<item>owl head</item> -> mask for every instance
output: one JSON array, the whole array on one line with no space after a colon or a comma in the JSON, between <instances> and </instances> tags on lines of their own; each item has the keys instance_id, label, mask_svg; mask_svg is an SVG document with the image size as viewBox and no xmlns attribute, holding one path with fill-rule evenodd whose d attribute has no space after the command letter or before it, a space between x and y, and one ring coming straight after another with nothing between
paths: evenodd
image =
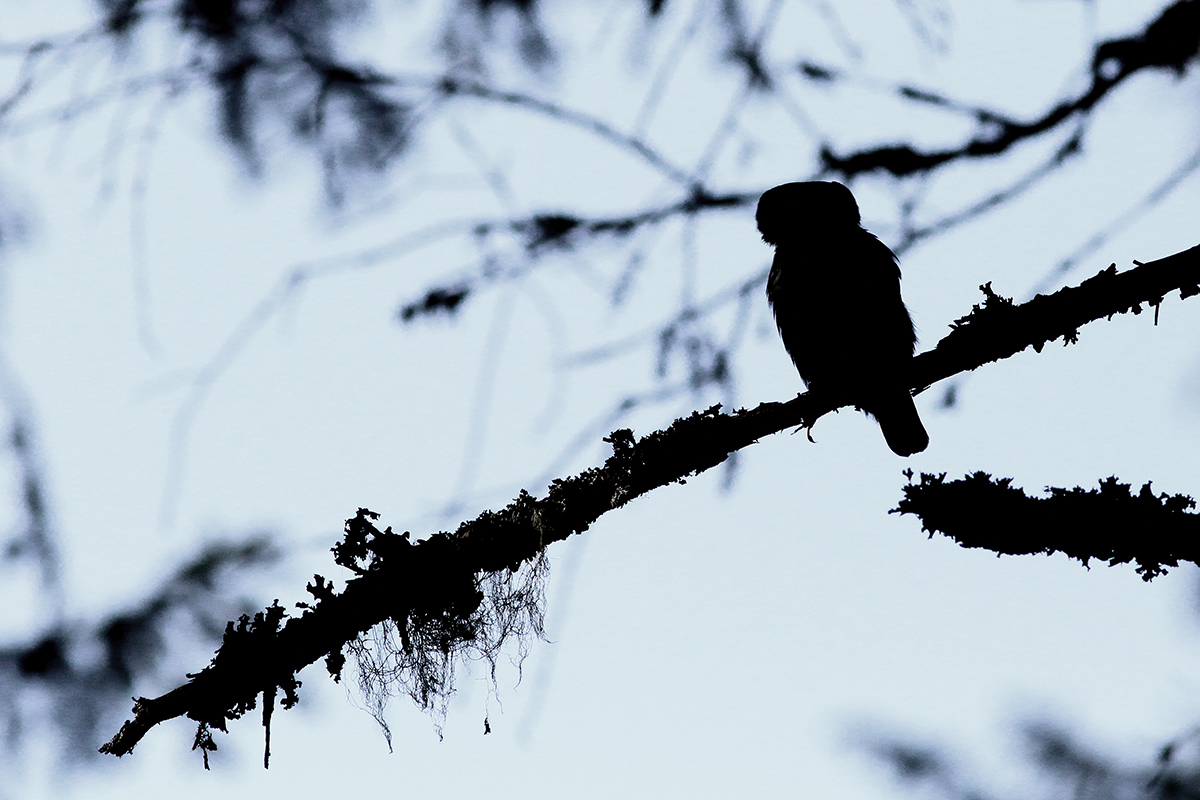
<instances>
[{"instance_id":1,"label":"owl head","mask_svg":"<svg viewBox=\"0 0 1200 800\"><path fill-rule=\"evenodd\" d=\"M828 230L859 225L861 218L857 204L850 190L839 182L793 182L774 187L761 195L756 212L756 223L764 241L773 246L793 238L822 233Z\"/></svg>"}]
</instances>

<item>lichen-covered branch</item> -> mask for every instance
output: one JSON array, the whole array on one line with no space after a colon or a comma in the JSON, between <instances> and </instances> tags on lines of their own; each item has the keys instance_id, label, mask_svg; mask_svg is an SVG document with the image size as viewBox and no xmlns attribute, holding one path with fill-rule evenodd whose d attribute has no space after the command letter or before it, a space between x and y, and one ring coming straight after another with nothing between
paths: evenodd
<instances>
[{"instance_id":1,"label":"lichen-covered branch","mask_svg":"<svg viewBox=\"0 0 1200 800\"><path fill-rule=\"evenodd\" d=\"M921 391L940 380L1013 355L1031 346L1039 352L1046 343L1062 337L1066 345L1077 341L1079 328L1088 322L1126 312L1140 314L1144 306L1158 308L1167 293L1178 289L1183 299L1200 293L1200 250L1199 246L1118 274L1115 264L1075 287L1067 287L1049 295L1038 295L1027 303L1018 305L992 291L990 282L981 287L987 298L968 315L952 323L952 330L934 349L914 359L912 386Z\"/></svg>"},{"instance_id":2,"label":"lichen-covered branch","mask_svg":"<svg viewBox=\"0 0 1200 800\"><path fill-rule=\"evenodd\" d=\"M1200 514L1187 512L1197 504L1190 496L1155 494L1147 482L1136 495L1114 477L1101 480L1098 489L1048 487L1049 498L1028 497L1021 488L1012 486L1009 478L993 479L986 472L976 472L960 480L946 481L944 475L921 474L918 482L904 486L904 497L891 513L919 515L925 531L944 534L964 547L989 549L999 554L1017 555L1061 552L1086 564L1093 558L1113 565L1136 561L1138 572L1147 582L1184 560L1200 564Z\"/></svg>"},{"instance_id":3,"label":"lichen-covered branch","mask_svg":"<svg viewBox=\"0 0 1200 800\"><path fill-rule=\"evenodd\" d=\"M271 696L282 687L284 709L296 702L297 671L323 657L334 678L340 678L344 648L381 622L396 626L402 647L421 669L421 652L446 657L482 634L495 645L505 634L480 629L495 622L504 592L486 582L514 574L526 563L539 559L548 544L586 530L601 516L654 489L706 471L762 437L796 426L811 426L823 414L853 402L853 398L808 392L784 403L773 402L723 415L718 406L675 421L670 427L636 440L629 430L616 431L607 438L614 451L604 464L571 478L555 480L543 499L524 493L506 507L462 523L455 532L439 533L419 542L374 526L377 515L363 509L347 523L345 539L334 549L336 563L356 573L339 594L320 575L307 587L315 601L289 620L278 605L229 627L212 663L180 687L156 699L138 698L132 719L100 750L119 756L129 752L155 723L185 715L201 724L196 746L212 749L208 728L225 729L225 722L255 707L258 695ZM1059 338L1074 342L1083 323L1161 303L1168 291L1179 290L1182 297L1200 294L1200 245L1118 275L1113 267L1075 287L1017 306L983 286L988 300L954 323L952 332L931 351L914 358L911 385L918 392L934 382ZM435 682L426 687L432 692L448 690ZM426 704L428 696L419 692L413 697Z\"/></svg>"}]
</instances>

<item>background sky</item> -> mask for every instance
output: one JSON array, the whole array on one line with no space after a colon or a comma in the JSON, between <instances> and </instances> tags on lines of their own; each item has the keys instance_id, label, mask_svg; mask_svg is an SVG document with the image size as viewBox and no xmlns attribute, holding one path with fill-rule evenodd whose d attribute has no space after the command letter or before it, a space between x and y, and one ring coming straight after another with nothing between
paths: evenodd
<instances>
[{"instance_id":1,"label":"background sky","mask_svg":"<svg viewBox=\"0 0 1200 800\"><path fill-rule=\"evenodd\" d=\"M395 528L426 536L603 460L607 431L627 425L642 435L697 407L790 399L801 387L756 288L735 360L736 390L705 389L609 418L620 397L682 382L679 357L656 379L654 340L586 368L573 355L656 328L684 302L710 297L770 263L747 208L548 256L519 277L493 281L454 316L398 325L395 309L432 285L475 273L482 256L520 266L518 245L479 246L468 234L423 240L416 233L445 221L505 219L535 212L619 213L671 200L679 191L627 152L526 110L471 100L429 111L405 159L332 210L322 199L320 168L279 129L263 128L264 175L256 180L217 135L212 94L200 89L177 98L160 118L153 93L120 100L70 122L0 129L0 187L26 234L3 250L2 340L9 399L31 408L62 558L66 618L80 621L135 603L204 541L270 530L287 557L242 584L260 604L298 602L313 571L344 581L327 550L360 505ZM900 498L904 470L1005 475L1026 487L1092 485L1110 475L1168 492L1200 493L1200 305L1171 296L1160 311L1086 326L1077 345L1025 352L961 380L956 407L940 409L941 386L917 398L932 446L907 461L890 454L873 422L847 410L819 421L812 436L778 434L744 451L730 489L721 470L649 494L551 550L546 633L518 671L504 663L493 693L485 669L462 670L440 741L433 722L401 698L388 708L394 754L376 724L319 666L304 671L300 707L274 716L271 770L261 769L262 729L254 715L231 724L208 773L189 749L194 728L178 719L158 727L127 757L67 769L36 725L6 766L3 792L13 797L316 796L365 792L421 797L891 796L898 790L860 744L879 731L950 748L967 777L1015 794L1035 785L1020 765L1020 721L1054 719L1126 763L1149 763L1161 745L1200 721L1196 570L1187 566L1146 585L1130 566L1085 568L1062 557L999 558L924 536L916 519L887 514ZM854 80L824 88L795 79L785 87L798 114L751 96L710 175L718 189L751 192L814 174L814 142L801 131L806 119L843 148L898 141L955 144L972 130L960 117L899 104L884 88L910 82L1026 119L1082 85L1092 43L1135 31L1160 10L1156 3L1001 2L913 5L936 44L923 43L900 2L848 5L832 28L818 3L782 3L767 54L780 65L801 59L844 67ZM1118 89L1088 124L1084 153L1014 202L903 253L903 294L927 347L981 299L980 283L1023 301L1060 261L1121 217L1197 152L1198 79L1147 72ZM541 13L559 61L539 78L498 57L493 78L633 130L656 67L695 15L717 13L671 2L657 30L642 31L639 7L551 3ZM648 140L680 165L695 166L741 85L701 29L643 127ZM1047 157L1066 138L1055 133L995 162L952 168L924 185L867 177L853 184L868 228L895 244L898 205L913 196L932 220L1009 183ZM1049 288L1076 283L1114 261L1123 269L1197 245L1200 180L1192 175ZM396 70L438 70L430 44L444 17L438 4L395 3L346 31L346 48ZM173 54L166 32L120 60L85 51L29 102L47 105ZM4 640L27 640L53 621L27 563L3 566ZM8 42L86 25L89 5L1 3ZM207 650L181 643L181 655L141 694L158 696L207 663ZM624 305L607 302L635 251L645 257ZM713 337L735 335L733 306L711 317ZM769 9L749 5L752 29Z\"/></svg>"}]
</instances>

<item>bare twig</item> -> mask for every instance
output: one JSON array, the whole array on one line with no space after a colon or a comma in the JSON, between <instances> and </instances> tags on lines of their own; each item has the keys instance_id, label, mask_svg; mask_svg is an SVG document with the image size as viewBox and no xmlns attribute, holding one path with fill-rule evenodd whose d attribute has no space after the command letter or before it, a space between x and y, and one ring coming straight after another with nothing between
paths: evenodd
<instances>
[{"instance_id":1,"label":"bare twig","mask_svg":"<svg viewBox=\"0 0 1200 800\"><path fill-rule=\"evenodd\" d=\"M674 182L686 187L694 188L698 185L686 170L672 163L638 136L622 133L605 121L585 113L520 92L496 89L474 80L455 78L447 76L436 80L437 88L448 96L465 95L502 103L533 111L585 130L604 140L634 153Z\"/></svg>"}]
</instances>

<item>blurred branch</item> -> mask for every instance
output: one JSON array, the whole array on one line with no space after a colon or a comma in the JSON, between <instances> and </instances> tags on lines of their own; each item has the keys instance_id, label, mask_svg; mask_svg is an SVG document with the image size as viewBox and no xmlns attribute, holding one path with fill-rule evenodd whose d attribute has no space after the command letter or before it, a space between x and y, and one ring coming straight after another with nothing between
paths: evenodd
<instances>
[{"instance_id":1,"label":"blurred branch","mask_svg":"<svg viewBox=\"0 0 1200 800\"><path fill-rule=\"evenodd\" d=\"M659 326L631 334L616 341L603 344L568 355L561 362L561 366L575 368L601 362L637 348L651 341L659 342L660 364L665 341L673 339L680 328L733 302L741 302L753 292L766 284L769 268L764 268L751 276L716 292L703 301L677 312Z\"/></svg>"},{"instance_id":2,"label":"blurred branch","mask_svg":"<svg viewBox=\"0 0 1200 800\"><path fill-rule=\"evenodd\" d=\"M1169 70L1181 77L1200 49L1200 0L1180 0L1165 9L1144 31L1134 36L1104 41L1094 49L1090 67L1091 77L1090 86L1076 97L1061 102L1036 119L1022 122L991 112L977 114L982 130L965 143L953 148L924 151L908 145L876 147L841 156L826 147L821 156L824 167L829 172L846 176L883 171L898 177L926 173L953 161L999 155L1019 143L1053 129L1070 118L1088 113L1114 89L1131 76L1147 69ZM937 95L902 87L901 94L912 99L954 108L954 104Z\"/></svg>"},{"instance_id":3,"label":"blurred branch","mask_svg":"<svg viewBox=\"0 0 1200 800\"><path fill-rule=\"evenodd\" d=\"M13 134L44 123L67 121L110 101L166 85L175 93L198 79L209 83L221 96L223 134L253 166L255 111L269 106L289 117L289 127L320 150L332 202L341 197L339 171L365 168L378 171L405 149L420 118L413 100L388 95L387 90L415 89L427 93L430 105L455 97L472 97L518 108L568 124L633 154L696 198L711 196L700 179L645 142L642 115L628 134L596 116L521 92L495 88L480 79L448 73L441 75L390 74L340 61L326 28L351 12L321 5L312 20L282 6L253 15L236 3L210 7L185 2L168 12L191 39L190 56L173 68L126 79L22 120L7 120L5 127ZM821 173L850 177L882 170L898 176L925 174L953 161L991 157L1090 112L1127 78L1145 69L1166 69L1182 76L1200 48L1200 0L1180 0L1163 10L1140 34L1099 43L1092 52L1089 86L1077 95L1063 100L1034 120L1022 121L992 109L957 102L936 92L910 86L893 87L902 99L972 115L980 127L973 137L954 147L926 151L910 145L875 146L840 155L826 142L821 152ZM108 3L103 24L70 40L36 42L24 47L16 85L0 105L0 118L7 118L35 87L41 62L60 64L76 46L106 36L122 43L151 14L139 0ZM725 3L719 16L729 43L723 56L746 69L748 91L777 92L780 84L762 58L763 42L774 21L778 2L768 9L759 31L750 36L738 3ZM825 83L840 78L838 71L805 61L798 66L803 75ZM350 137L334 133L334 112L350 123ZM685 214L713 207L684 200ZM698 18L684 30L686 43ZM470 11L486 15L488 3ZM634 223L654 221L629 214Z\"/></svg>"},{"instance_id":4,"label":"blurred branch","mask_svg":"<svg viewBox=\"0 0 1200 800\"><path fill-rule=\"evenodd\" d=\"M290 620L280 605L228 625L222 645L211 664L178 688L156 699L137 698L133 717L100 751L120 756L129 752L155 724L184 714L201 724L196 742L211 750L210 728L225 729L225 722L255 707L257 695L272 696L282 687L285 709L296 702L297 671L323 657L331 674L340 679L344 649L381 622L395 627L402 642L406 668L418 673L406 679L421 686L420 703L427 706L432 695L449 693L443 660L479 637L491 643L502 641L510 628L496 629L496 607L503 594L490 582L509 580L524 565L540 563L547 545L588 529L599 517L660 486L682 482L725 461L729 455L767 435L798 426L811 427L823 414L853 403L853 398L809 391L785 403L772 402L722 415L719 406L695 413L636 441L630 430L618 430L605 439L614 449L604 465L553 483L542 500L523 492L509 506L462 523L454 533L440 533L418 542L373 526L378 515L363 509L347 525L345 539L334 548L336 562L356 573L339 595L320 575L307 588L316 601ZM1200 246L1117 275L1113 267L1077 286L1017 306L984 288L989 300L955 323L953 331L932 350L913 359L911 385L918 390L942 378L1001 359L1060 337L1071 344L1085 323L1161 302L1168 291L1179 290L1182 298L1200 293ZM442 669L431 676L424 671L441 658Z\"/></svg>"},{"instance_id":5,"label":"blurred branch","mask_svg":"<svg viewBox=\"0 0 1200 800\"><path fill-rule=\"evenodd\" d=\"M1200 48L1200 0L1182 0L1168 7L1138 35L1098 43L1092 54L1090 87L1076 97L1064 100L1035 120L1024 123L992 109L961 103L934 92L906 85L894 89L906 101L941 107L975 117L981 132L957 147L924 153L911 146L872 147L838 157L827 145L822 154L822 172L817 176L833 174L848 178L882 169L897 176L927 173L953 161L986 158L1004 153L1017 144L1076 121L1076 129L1047 159L1009 186L992 192L961 210L927 224L906 229L896 247L898 253L978 217L1019 196L1082 151L1085 118L1116 86L1143 69L1169 69L1182 76ZM757 201L760 192L711 194L700 184L690 184L690 195L676 202L628 214L592 219L566 212L534 215L528 218L480 225L475 231L482 236L505 227L525 238L527 254L536 255L552 247L569 247L603 234L625 235L643 226L657 224L677 216L690 216L712 210L748 207ZM406 323L427 312L454 311L471 292L476 281L469 279L432 287L423 298L404 304L399 315ZM533 98L479 87L472 92L568 120L587 128L599 122ZM801 71L815 81L838 80L838 72L803 61ZM608 130L603 135L624 146L638 150L640 140ZM684 184L685 171L666 163L659 169ZM773 85L768 71L760 64L764 88ZM655 151L643 155L658 167Z\"/></svg>"},{"instance_id":6,"label":"blurred branch","mask_svg":"<svg viewBox=\"0 0 1200 800\"><path fill-rule=\"evenodd\" d=\"M1056 148L1049 157L1012 183L983 197L966 207L927 224L917 227L906 225L899 240L892 249L897 255L901 255L924 240L940 235L960 225L977 218L1024 193L1045 178L1057 171L1066 161L1082 152L1083 127L1082 123L1063 144Z\"/></svg>"},{"instance_id":7,"label":"blurred branch","mask_svg":"<svg viewBox=\"0 0 1200 800\"><path fill-rule=\"evenodd\" d=\"M1167 744L1160 753L1158 764L1128 764L1122 759L1087 746L1062 725L1049 720L1030 719L1018 726L1017 738L1021 745L1021 761L1029 768L1040 789L1032 796L1089 800L1162 800L1200 797L1200 771L1195 753L1191 752L1181 759L1178 752L1184 744L1195 744L1195 731ZM965 777L955 763L961 760L946 748L915 742L912 737L865 730L860 746L876 759L888 765L900 783L926 797L939 797L948 800L984 800L1013 796L1012 791L995 791L979 785L978 780Z\"/></svg>"},{"instance_id":8,"label":"blurred branch","mask_svg":"<svg viewBox=\"0 0 1200 800\"><path fill-rule=\"evenodd\" d=\"M48 486L38 446L38 432L27 391L4 353L0 352L0 397L9 415L8 444L14 459L20 488L18 494L23 520L20 533L5 544L4 558L29 557L37 565L40 576L40 591L55 625L61 622L65 603L58 542L48 496Z\"/></svg>"},{"instance_id":9,"label":"blurred branch","mask_svg":"<svg viewBox=\"0 0 1200 800\"><path fill-rule=\"evenodd\" d=\"M73 121L107 104L155 90L178 94L204 75L198 64L192 64L184 67L168 69L121 79L108 84L85 96L73 97L68 101L35 111L22 118L12 118L17 106L4 109L10 119L0 116L0 133L7 135L22 135L36 131L46 126Z\"/></svg>"},{"instance_id":10,"label":"blurred branch","mask_svg":"<svg viewBox=\"0 0 1200 800\"><path fill-rule=\"evenodd\" d=\"M30 549L41 573L41 585L57 619L61 615L64 603L59 552L51 522L46 496L46 482L36 453L30 421L23 408L13 408L9 443L17 463L20 474L22 504L26 519L23 536L8 545L9 555L26 548Z\"/></svg>"},{"instance_id":11,"label":"blurred branch","mask_svg":"<svg viewBox=\"0 0 1200 800\"><path fill-rule=\"evenodd\" d=\"M678 216L694 215L702 211L740 208L755 203L762 192L758 191L712 195L698 188L689 196L674 202L624 215L589 218L567 213L540 213L508 220L478 222L470 229L479 238L505 232L515 234L520 240L524 255L531 258L553 251L573 248L583 241L603 236L624 237L645 226L656 225ZM420 296L404 303L397 309L397 318L404 323L410 323L423 316L457 312L463 301L478 290L479 285L522 276L533 268L529 260L523 260L516 267L500 268L493 262L486 262L475 275L454 277L431 287Z\"/></svg>"},{"instance_id":12,"label":"blurred branch","mask_svg":"<svg viewBox=\"0 0 1200 800\"><path fill-rule=\"evenodd\" d=\"M224 579L233 572L260 569L279 556L267 537L261 535L238 542L213 542L180 566L152 594L136 606L86 623L59 623L30 642L0 648L0 719L8 731L19 731L26 727L18 700L21 695L35 690L48 695L53 707L52 723L66 739L63 756L74 759L93 756L99 729L125 704L132 688L157 674L169 649L171 634L187 628L180 624L189 619L203 641L217 640L223 620L252 601L249 597L228 598ZM44 706L37 713L39 719L45 716Z\"/></svg>"},{"instance_id":13,"label":"blurred branch","mask_svg":"<svg viewBox=\"0 0 1200 800\"><path fill-rule=\"evenodd\" d=\"M595 135L599 138L635 154L674 182L696 191L700 186L686 170L672 163L637 135L624 134L608 123L594 116L519 92L496 89L478 81L447 76L432 82L448 97L457 95L470 96L513 106L534 112L579 128Z\"/></svg>"}]
</instances>

